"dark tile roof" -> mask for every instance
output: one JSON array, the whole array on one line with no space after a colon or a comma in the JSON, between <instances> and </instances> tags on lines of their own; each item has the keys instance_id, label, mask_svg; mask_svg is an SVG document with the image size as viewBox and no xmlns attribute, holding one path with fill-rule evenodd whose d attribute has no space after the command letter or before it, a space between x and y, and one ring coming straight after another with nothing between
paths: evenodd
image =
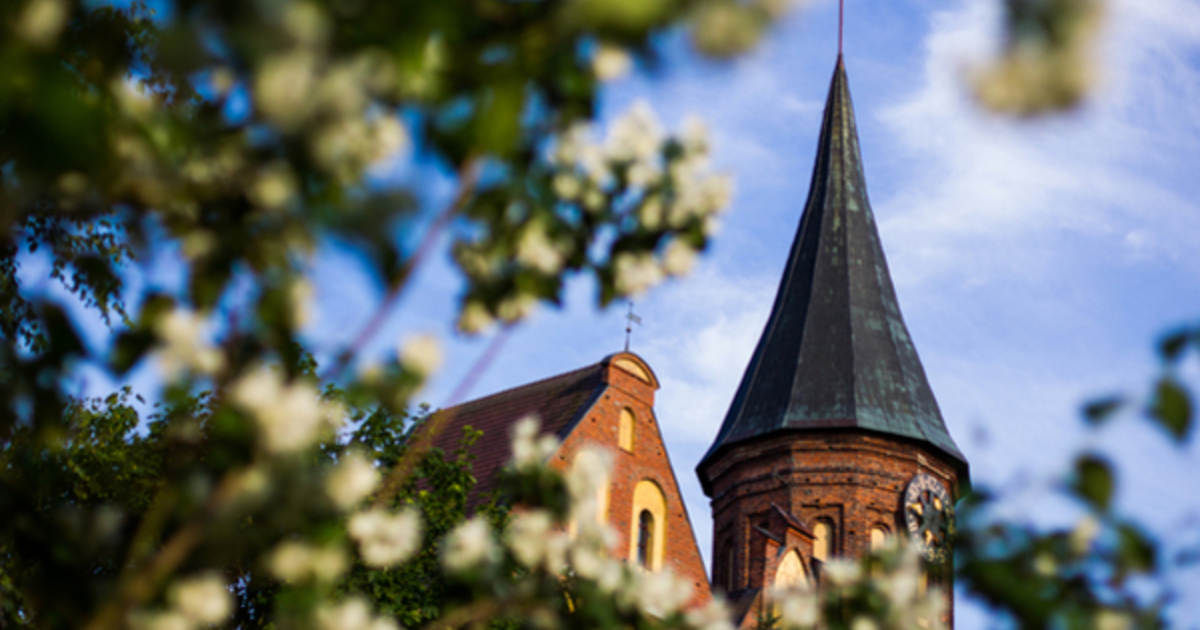
<instances>
[{"instance_id":1,"label":"dark tile roof","mask_svg":"<svg viewBox=\"0 0 1200 630\"><path fill-rule=\"evenodd\" d=\"M533 413L541 420L541 434L553 434L563 439L603 390L604 362L593 365L467 402L438 412L452 415L432 444L449 454L457 449L462 437L464 427L469 426L484 433L469 450L474 457L472 470L477 483L468 504L468 511L473 511L495 488L498 474L511 458L511 428L519 420Z\"/></svg>"},{"instance_id":2,"label":"dark tile roof","mask_svg":"<svg viewBox=\"0 0 1200 630\"><path fill-rule=\"evenodd\" d=\"M903 321L868 198L853 109L844 65L839 55L829 92L808 197L770 316L717 437L697 468L706 491L710 490L705 467L727 446L781 432L836 428L859 429L889 434L928 444L948 455L967 484L967 463L948 432L914 346Z\"/></svg>"},{"instance_id":3,"label":"dark tile roof","mask_svg":"<svg viewBox=\"0 0 1200 630\"><path fill-rule=\"evenodd\" d=\"M802 522L792 514L774 503L770 503L773 509L785 522L798 531L805 534L810 537L815 537L811 530Z\"/></svg>"}]
</instances>

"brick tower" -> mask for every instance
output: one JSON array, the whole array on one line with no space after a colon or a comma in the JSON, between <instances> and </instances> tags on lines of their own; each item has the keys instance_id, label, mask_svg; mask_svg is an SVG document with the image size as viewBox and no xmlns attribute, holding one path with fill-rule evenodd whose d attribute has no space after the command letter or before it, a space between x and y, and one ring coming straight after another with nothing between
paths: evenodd
<instances>
[{"instance_id":1,"label":"brick tower","mask_svg":"<svg viewBox=\"0 0 1200 630\"><path fill-rule=\"evenodd\" d=\"M889 536L910 531L926 546L927 556L944 555L945 516L968 483L968 464L949 434L902 318L867 195L851 99L844 64L839 54L827 100L809 194L770 316L718 435L696 470L713 512L713 588L725 592L747 625L753 623L752 605L771 586L818 580L824 559L835 556L857 557ZM950 575L934 568L929 576L948 588Z\"/></svg>"}]
</instances>

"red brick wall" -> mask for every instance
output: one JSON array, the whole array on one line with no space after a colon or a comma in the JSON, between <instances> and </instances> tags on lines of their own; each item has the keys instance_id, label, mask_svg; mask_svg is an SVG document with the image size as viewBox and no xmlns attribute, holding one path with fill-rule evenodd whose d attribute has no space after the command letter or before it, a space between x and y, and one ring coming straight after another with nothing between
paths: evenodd
<instances>
[{"instance_id":1,"label":"red brick wall","mask_svg":"<svg viewBox=\"0 0 1200 630\"><path fill-rule=\"evenodd\" d=\"M566 439L553 460L555 465L565 468L579 449L587 444L601 444L614 455L607 514L610 526L618 533L618 541L612 552L619 558L629 558L630 534L633 523L633 489L639 481L646 479L656 482L665 495L667 512L663 567L693 582L694 592L690 606L702 605L711 599L709 583L691 525L653 410L656 383L648 383L612 364L610 359L606 381L608 385L593 406L589 409ZM636 418L633 453L618 448L619 413L624 408L630 409ZM634 358L634 355L621 353L613 357Z\"/></svg>"},{"instance_id":2,"label":"red brick wall","mask_svg":"<svg viewBox=\"0 0 1200 630\"><path fill-rule=\"evenodd\" d=\"M759 557L754 526L774 504L796 516L811 530L819 519L827 519L833 526L832 555L856 557L869 550L871 527L881 526L890 533L906 533L901 503L908 481L922 471L940 479L956 500L960 496L955 468L938 452L913 442L868 432L816 431L785 434L736 446L707 468L712 490L713 536L713 588L731 592L770 585L768 559ZM724 550L729 543L734 547L733 585L724 584L728 569ZM950 592L952 585L947 582L942 585Z\"/></svg>"}]
</instances>

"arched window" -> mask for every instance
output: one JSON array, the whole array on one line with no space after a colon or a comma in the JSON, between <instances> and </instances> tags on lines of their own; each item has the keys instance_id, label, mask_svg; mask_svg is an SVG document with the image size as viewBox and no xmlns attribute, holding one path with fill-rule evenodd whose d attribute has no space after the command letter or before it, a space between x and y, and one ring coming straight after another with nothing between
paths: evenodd
<instances>
[{"instance_id":1,"label":"arched window","mask_svg":"<svg viewBox=\"0 0 1200 630\"><path fill-rule=\"evenodd\" d=\"M635 417L629 408L622 408L619 414L619 425L618 444L621 449L632 453L634 447Z\"/></svg>"},{"instance_id":2,"label":"arched window","mask_svg":"<svg viewBox=\"0 0 1200 630\"><path fill-rule=\"evenodd\" d=\"M644 567L649 568L649 561L651 557L652 551L654 528L654 515L648 510L642 510L639 516L638 523L637 554L637 563Z\"/></svg>"},{"instance_id":3,"label":"arched window","mask_svg":"<svg viewBox=\"0 0 1200 630\"><path fill-rule=\"evenodd\" d=\"M802 560L797 550L793 549L788 552L780 563L776 572L774 583L776 587L781 589L806 585L808 581L806 573L804 569Z\"/></svg>"},{"instance_id":4,"label":"arched window","mask_svg":"<svg viewBox=\"0 0 1200 630\"><path fill-rule=\"evenodd\" d=\"M667 508L664 494L658 485L650 480L642 480L635 486L633 496L633 509L630 517L629 562L636 562L649 570L659 571L662 567L665 545L667 514Z\"/></svg>"},{"instance_id":5,"label":"arched window","mask_svg":"<svg viewBox=\"0 0 1200 630\"><path fill-rule=\"evenodd\" d=\"M818 519L813 529L815 538L814 543L813 557L823 562L828 560L833 551L833 536L834 536L832 524L828 519Z\"/></svg>"},{"instance_id":6,"label":"arched window","mask_svg":"<svg viewBox=\"0 0 1200 630\"><path fill-rule=\"evenodd\" d=\"M877 552L883 549L886 543L888 536L887 530L879 526L875 526L870 531L870 550L873 552Z\"/></svg>"}]
</instances>

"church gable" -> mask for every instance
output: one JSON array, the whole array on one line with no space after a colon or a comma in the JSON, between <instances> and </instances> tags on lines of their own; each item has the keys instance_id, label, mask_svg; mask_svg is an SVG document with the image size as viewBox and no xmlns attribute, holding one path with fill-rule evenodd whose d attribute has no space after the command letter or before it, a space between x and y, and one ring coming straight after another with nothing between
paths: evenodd
<instances>
[{"instance_id":1,"label":"church gable","mask_svg":"<svg viewBox=\"0 0 1200 630\"><path fill-rule=\"evenodd\" d=\"M638 356L625 352L611 355L600 363L489 396L443 411L451 416L434 443L448 453L454 451L467 425L484 433L469 451L475 456L473 471L478 483L467 505L470 511L481 505L495 489L496 477L511 457L511 427L527 415L536 415L541 420L541 433L555 435L563 442L547 463L556 470L565 471L579 451L587 446L599 445L611 453L614 461L602 516L618 536L612 554L653 571L668 569L692 582L695 591L690 605L701 605L711 598L709 583L690 522L652 407L659 382L650 367Z\"/></svg>"},{"instance_id":2,"label":"church gable","mask_svg":"<svg viewBox=\"0 0 1200 630\"><path fill-rule=\"evenodd\" d=\"M607 522L619 535L613 554L645 566L650 570L668 569L692 582L695 589L691 605L703 604L710 598L709 584L687 511L663 441L653 407L658 381L648 366L632 353L620 353L610 357L603 363L606 388L579 419L553 458L553 464L565 469L579 450L587 445L602 445L614 456L606 511Z\"/></svg>"}]
</instances>

